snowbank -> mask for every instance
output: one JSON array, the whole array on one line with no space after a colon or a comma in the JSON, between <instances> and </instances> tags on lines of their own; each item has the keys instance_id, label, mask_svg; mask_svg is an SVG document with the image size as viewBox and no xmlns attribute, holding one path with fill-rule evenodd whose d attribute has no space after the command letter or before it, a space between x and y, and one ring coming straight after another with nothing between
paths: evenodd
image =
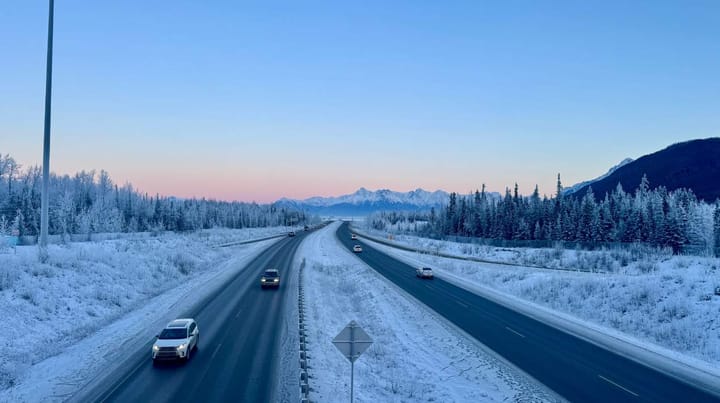
<instances>
[{"instance_id":1,"label":"snowbank","mask_svg":"<svg viewBox=\"0 0 720 403\"><path fill-rule=\"evenodd\" d=\"M192 288L205 285L201 294L209 291L208 282L222 278L238 267L238 259L247 259L274 241L269 241L233 248L216 248L216 243L263 237L280 232L276 229L212 230L180 235L168 233L157 238L50 245L48 263L39 263L35 246L20 247L0 255L0 314L10 325L0 343L0 388L0 400L50 400L60 384L64 384L63 393L70 393L87 381L86 377L99 373L88 369L113 357L107 352L120 350L103 348L119 339L131 341L137 336L149 331L148 340L157 329L148 325L157 322L162 326L179 308L193 302L183 296Z\"/></svg>"},{"instance_id":2,"label":"snowbank","mask_svg":"<svg viewBox=\"0 0 720 403\"><path fill-rule=\"evenodd\" d=\"M713 289L720 276L720 263L718 259L682 256L656 257L652 271L644 272L630 269L625 273L589 273L558 271L470 262L405 251L369 241L376 248L414 265L425 265L433 267L440 277L549 323L570 331L592 341L648 363L653 363L658 368L686 379L703 378L699 386L717 384L720 361L720 322L717 318L720 307L720 297L713 295Z\"/></svg>"},{"instance_id":3,"label":"snowbank","mask_svg":"<svg viewBox=\"0 0 720 403\"><path fill-rule=\"evenodd\" d=\"M311 400L326 402L342 401L349 398L350 364L335 348L331 341L351 320L356 320L375 342L355 363L355 396L357 401L374 402L403 402L426 401L452 402L527 401L558 400L555 396L515 369L483 350L474 339L468 337L413 298L387 281L341 246L335 236L338 222L306 238L298 253L298 258L305 258L304 276L306 299Z\"/></svg>"}]
</instances>

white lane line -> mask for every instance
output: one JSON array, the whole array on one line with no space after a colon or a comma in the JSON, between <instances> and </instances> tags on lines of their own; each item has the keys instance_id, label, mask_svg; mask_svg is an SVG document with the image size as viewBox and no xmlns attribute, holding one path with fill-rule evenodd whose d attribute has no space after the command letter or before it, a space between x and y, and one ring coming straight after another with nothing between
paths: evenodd
<instances>
[{"instance_id":1,"label":"white lane line","mask_svg":"<svg viewBox=\"0 0 720 403\"><path fill-rule=\"evenodd\" d=\"M238 318L242 312L242 310L241 310L239 311L238 311L235 317L236 318Z\"/></svg>"},{"instance_id":2,"label":"white lane line","mask_svg":"<svg viewBox=\"0 0 720 403\"><path fill-rule=\"evenodd\" d=\"M121 382L117 383L115 387L111 390L109 394L107 394L103 397L102 397L100 401L105 402L116 392L118 388L126 383L130 377L134 375L140 368L144 366L145 362L143 359L137 366L136 366L134 370L130 371L122 380Z\"/></svg>"},{"instance_id":3,"label":"white lane line","mask_svg":"<svg viewBox=\"0 0 720 403\"><path fill-rule=\"evenodd\" d=\"M214 358L219 351L222 345L222 343L218 344L218 345L215 350L211 356L211 361Z\"/></svg>"},{"instance_id":4,"label":"white lane line","mask_svg":"<svg viewBox=\"0 0 720 403\"><path fill-rule=\"evenodd\" d=\"M511 328L506 326L505 328L509 331L517 335L522 338L525 338L526 336L518 332Z\"/></svg>"},{"instance_id":5,"label":"white lane line","mask_svg":"<svg viewBox=\"0 0 720 403\"><path fill-rule=\"evenodd\" d=\"M464 307L464 308L468 308L469 306L461 302L456 300L456 303Z\"/></svg>"},{"instance_id":6,"label":"white lane line","mask_svg":"<svg viewBox=\"0 0 720 403\"><path fill-rule=\"evenodd\" d=\"M598 377L611 384L618 388L623 390L628 393L634 395L635 397L639 397L640 396L636 393L611 380L601 375L598 375Z\"/></svg>"}]
</instances>

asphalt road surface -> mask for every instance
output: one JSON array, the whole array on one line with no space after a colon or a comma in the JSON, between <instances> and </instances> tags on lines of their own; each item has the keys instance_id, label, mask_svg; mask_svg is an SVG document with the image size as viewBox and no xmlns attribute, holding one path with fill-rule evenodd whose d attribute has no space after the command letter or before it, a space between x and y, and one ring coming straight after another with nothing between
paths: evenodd
<instances>
[{"instance_id":1,"label":"asphalt road surface","mask_svg":"<svg viewBox=\"0 0 720 403\"><path fill-rule=\"evenodd\" d=\"M718 402L719 398L660 372L520 314L438 278L431 280L418 279L415 275L416 269L373 248L360 240L351 240L351 233L346 222L337 230L337 235L343 245L352 250L353 245L360 244L364 251L355 255L382 275L512 363L568 400L576 402Z\"/></svg>"},{"instance_id":2,"label":"asphalt road surface","mask_svg":"<svg viewBox=\"0 0 720 403\"><path fill-rule=\"evenodd\" d=\"M200 335L198 347L188 363L168 363L152 364L150 349L154 339L134 352L137 357L133 364L108 377L109 381L82 395L82 401L125 402L271 402L278 400L275 395L278 379L280 356L279 344L284 329L282 325L288 287L298 286L283 280L291 268L293 257L306 232L298 232L295 237L289 237L272 245L251 262L230 282L194 310L183 315L197 319ZM268 268L278 268L282 282L278 289L261 289L259 282L262 272Z\"/></svg>"}]
</instances>

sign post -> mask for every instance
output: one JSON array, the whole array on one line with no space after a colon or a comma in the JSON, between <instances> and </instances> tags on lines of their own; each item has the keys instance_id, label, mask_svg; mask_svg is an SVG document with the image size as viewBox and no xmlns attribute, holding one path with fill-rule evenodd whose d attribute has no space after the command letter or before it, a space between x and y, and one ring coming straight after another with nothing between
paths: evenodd
<instances>
[{"instance_id":1,"label":"sign post","mask_svg":"<svg viewBox=\"0 0 720 403\"><path fill-rule=\"evenodd\" d=\"M335 346L351 363L351 403L353 402L354 388L354 361L368 348L372 345L373 341L361 327L353 320L334 338L332 342Z\"/></svg>"}]
</instances>

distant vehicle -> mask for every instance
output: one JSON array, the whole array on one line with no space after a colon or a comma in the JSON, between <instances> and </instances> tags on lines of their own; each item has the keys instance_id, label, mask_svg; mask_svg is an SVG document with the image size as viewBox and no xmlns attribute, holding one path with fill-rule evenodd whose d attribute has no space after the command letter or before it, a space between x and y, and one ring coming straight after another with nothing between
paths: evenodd
<instances>
[{"instance_id":1,"label":"distant vehicle","mask_svg":"<svg viewBox=\"0 0 720 403\"><path fill-rule=\"evenodd\" d=\"M420 278L432 279L434 278L433 271L431 268L427 267L421 267L417 269L416 270L416 276Z\"/></svg>"},{"instance_id":2,"label":"distant vehicle","mask_svg":"<svg viewBox=\"0 0 720 403\"><path fill-rule=\"evenodd\" d=\"M309 229L309 226L305 225L304 227L304 231L309 231L310 227Z\"/></svg>"},{"instance_id":3,"label":"distant vehicle","mask_svg":"<svg viewBox=\"0 0 720 403\"><path fill-rule=\"evenodd\" d=\"M197 324L193 318L183 318L171 321L156 338L157 338L152 347L152 357L153 363L163 360L190 360L191 352L196 349L199 342L199 330Z\"/></svg>"},{"instance_id":4,"label":"distant vehicle","mask_svg":"<svg viewBox=\"0 0 720 403\"><path fill-rule=\"evenodd\" d=\"M361 253L362 251L362 247L359 245L354 245L353 250L353 252L357 253Z\"/></svg>"},{"instance_id":5,"label":"distant vehicle","mask_svg":"<svg viewBox=\"0 0 720 403\"><path fill-rule=\"evenodd\" d=\"M294 231L290 231L288 234L289 237L294 237L296 235Z\"/></svg>"},{"instance_id":6,"label":"distant vehicle","mask_svg":"<svg viewBox=\"0 0 720 403\"><path fill-rule=\"evenodd\" d=\"M278 288L280 284L280 278L279 273L277 269L266 269L262 276L260 280L261 288L273 287Z\"/></svg>"},{"instance_id":7,"label":"distant vehicle","mask_svg":"<svg viewBox=\"0 0 720 403\"><path fill-rule=\"evenodd\" d=\"M356 240L358 239L356 234L352 234L351 236L351 240Z\"/></svg>"}]
</instances>

